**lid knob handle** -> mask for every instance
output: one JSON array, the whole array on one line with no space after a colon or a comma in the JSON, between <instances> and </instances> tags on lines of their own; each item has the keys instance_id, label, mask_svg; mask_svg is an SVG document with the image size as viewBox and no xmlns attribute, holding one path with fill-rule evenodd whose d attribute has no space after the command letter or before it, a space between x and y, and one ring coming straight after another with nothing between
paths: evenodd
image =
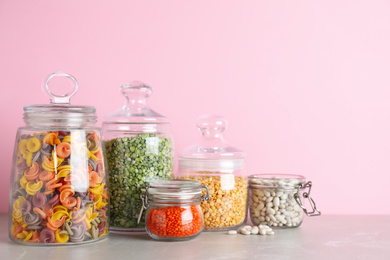
<instances>
[{"instance_id":1,"label":"lid knob handle","mask_svg":"<svg viewBox=\"0 0 390 260\"><path fill-rule=\"evenodd\" d=\"M70 100L73 95L77 92L78 88L78 83L76 79L71 75L63 72L56 72L49 75L49 76L46 81L43 87L44 87L44 93L46 90L46 94L49 96L51 105L52 104L70 104ZM50 81L56 77L64 77L69 79L70 85L70 91L64 94L54 94L49 85Z\"/></svg>"},{"instance_id":2,"label":"lid knob handle","mask_svg":"<svg viewBox=\"0 0 390 260\"><path fill-rule=\"evenodd\" d=\"M147 99L152 93L153 92L151 87L139 81L131 81L133 82L123 84L120 89L121 93L125 96L126 99L125 108L129 109L130 108L134 109L135 108L142 109L146 107L147 107L146 101Z\"/></svg>"},{"instance_id":3,"label":"lid knob handle","mask_svg":"<svg viewBox=\"0 0 390 260\"><path fill-rule=\"evenodd\" d=\"M207 138L221 138L222 134L225 130L227 126L228 122L227 121L224 117L216 115L206 115L199 117L197 120L197 125L203 136Z\"/></svg>"}]
</instances>

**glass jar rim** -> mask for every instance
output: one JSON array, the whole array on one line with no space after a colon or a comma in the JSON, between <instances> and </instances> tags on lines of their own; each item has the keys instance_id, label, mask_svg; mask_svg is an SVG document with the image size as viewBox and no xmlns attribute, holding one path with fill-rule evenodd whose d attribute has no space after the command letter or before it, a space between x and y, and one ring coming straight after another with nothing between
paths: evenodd
<instances>
[{"instance_id":1,"label":"glass jar rim","mask_svg":"<svg viewBox=\"0 0 390 260\"><path fill-rule=\"evenodd\" d=\"M294 174L274 173L265 173L263 174L258 174L250 175L248 178L248 185L249 187L258 188L273 188L294 189L296 188L303 183L305 183L305 176L301 175Z\"/></svg>"},{"instance_id":2,"label":"glass jar rim","mask_svg":"<svg viewBox=\"0 0 390 260\"><path fill-rule=\"evenodd\" d=\"M244 158L185 158L179 157L179 166L182 170L205 171L219 171L223 172L225 171L229 172L233 170L240 170L244 168Z\"/></svg>"},{"instance_id":3,"label":"glass jar rim","mask_svg":"<svg viewBox=\"0 0 390 260\"><path fill-rule=\"evenodd\" d=\"M95 124L97 120L96 109L91 106L75 106L55 104L53 105L28 105L24 107L24 113L23 118L27 126L38 126L53 127L51 126L60 127L64 126L71 127L82 127L87 125L91 126Z\"/></svg>"},{"instance_id":4,"label":"glass jar rim","mask_svg":"<svg viewBox=\"0 0 390 260\"><path fill-rule=\"evenodd\" d=\"M148 201L155 202L169 202L182 201L180 202L189 201L187 202L196 201L200 201L201 199L202 187L199 181L193 180L151 180L146 190Z\"/></svg>"},{"instance_id":5,"label":"glass jar rim","mask_svg":"<svg viewBox=\"0 0 390 260\"><path fill-rule=\"evenodd\" d=\"M170 194L175 193L179 194L182 193L184 194L201 193L201 185L199 181L193 180L179 180L176 179L172 180L154 180L150 181L148 189L148 193L151 194Z\"/></svg>"},{"instance_id":6,"label":"glass jar rim","mask_svg":"<svg viewBox=\"0 0 390 260\"><path fill-rule=\"evenodd\" d=\"M96 109L92 106L78 106L59 104L54 104L48 105L42 104L38 104L36 105L26 105L24 108L25 113L63 113L64 117L67 113L77 113L82 114L95 113Z\"/></svg>"}]
</instances>

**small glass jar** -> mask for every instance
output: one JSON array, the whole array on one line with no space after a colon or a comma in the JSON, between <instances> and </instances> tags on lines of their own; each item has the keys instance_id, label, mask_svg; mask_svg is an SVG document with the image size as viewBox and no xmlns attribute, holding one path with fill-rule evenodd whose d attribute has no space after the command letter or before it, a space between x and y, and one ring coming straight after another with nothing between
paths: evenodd
<instances>
[{"instance_id":1,"label":"small glass jar","mask_svg":"<svg viewBox=\"0 0 390 260\"><path fill-rule=\"evenodd\" d=\"M151 110L147 105L147 99L152 93L152 88L141 82L134 81L121 86L120 90L126 99L125 105L113 113L108 115L104 116L103 127L103 138L107 154L107 159L110 185L109 192L111 202L110 207L110 230L118 233L137 232L145 232L145 219L143 215L139 224L137 222L142 204L140 197L142 190L151 180L158 179L173 179L174 154L173 139L170 130L170 125L167 118Z\"/></svg>"},{"instance_id":2,"label":"small glass jar","mask_svg":"<svg viewBox=\"0 0 390 260\"><path fill-rule=\"evenodd\" d=\"M12 241L27 245L41 244L48 245L72 245L98 241L108 235L108 209L109 205L105 167L105 156L100 139L100 129L95 127L96 117L95 108L90 106L70 106L70 98L78 89L77 81L71 75L59 72L50 75L46 82L46 91L51 100L51 105L29 105L24 107L24 120L26 125L18 129L16 137L14 157L12 166L9 217L9 236ZM54 94L49 86L50 80L56 77L64 77L72 81L72 88L70 92L64 95Z\"/></svg>"},{"instance_id":3,"label":"small glass jar","mask_svg":"<svg viewBox=\"0 0 390 260\"><path fill-rule=\"evenodd\" d=\"M206 115L198 118L197 125L203 136L202 143L191 146L179 152L179 164L178 179L185 179L196 180L210 189L210 201L202 201L201 205L205 220L204 231L219 231L235 229L246 223L247 217L247 185L246 172L244 166L245 153L227 144L222 135L227 125L227 120L220 116L210 115Z\"/></svg>"},{"instance_id":4,"label":"small glass jar","mask_svg":"<svg viewBox=\"0 0 390 260\"><path fill-rule=\"evenodd\" d=\"M312 184L309 180L307 183L305 177L300 175L278 174L260 174L256 175L252 175L248 177L249 193L250 200L249 205L251 221L255 225L267 225L271 227L286 228L297 227L301 225L303 218L302 210L307 216L318 216L322 213L317 209L315 204L310 195ZM301 198L301 193L303 190L303 197L309 200L312 210L313 211L308 212ZM306 193L305 189L309 189Z\"/></svg>"},{"instance_id":5,"label":"small glass jar","mask_svg":"<svg viewBox=\"0 0 390 260\"><path fill-rule=\"evenodd\" d=\"M203 216L200 204L201 200L209 200L208 190L206 186L202 185L197 181L185 180L152 180L144 193L146 194L141 196L144 203L143 209L146 209L146 228L147 232L152 238L157 240L174 241L190 240L198 236L203 229ZM202 188L205 188L206 195L202 196Z\"/></svg>"}]
</instances>

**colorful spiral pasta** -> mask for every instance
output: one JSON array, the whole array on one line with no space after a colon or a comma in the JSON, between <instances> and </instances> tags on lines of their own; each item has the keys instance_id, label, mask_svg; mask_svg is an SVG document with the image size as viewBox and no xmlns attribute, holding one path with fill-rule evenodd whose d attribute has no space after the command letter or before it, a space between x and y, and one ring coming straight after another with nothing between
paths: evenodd
<instances>
[{"instance_id":1,"label":"colorful spiral pasta","mask_svg":"<svg viewBox=\"0 0 390 260\"><path fill-rule=\"evenodd\" d=\"M10 228L10 237L20 242L33 243L57 243L61 244L74 243L80 243L100 238L108 234L107 212L108 206L107 186L99 135L95 132L75 131L71 132L63 131L45 133L37 133L33 135L22 135L17 144L16 157L16 168L17 173L12 184L12 224Z\"/></svg>"}]
</instances>

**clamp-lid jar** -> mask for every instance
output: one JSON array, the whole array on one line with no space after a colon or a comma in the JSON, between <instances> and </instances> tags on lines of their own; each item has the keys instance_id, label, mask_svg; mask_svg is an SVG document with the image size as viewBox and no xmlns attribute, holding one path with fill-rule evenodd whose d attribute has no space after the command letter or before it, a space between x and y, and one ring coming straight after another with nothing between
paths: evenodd
<instances>
[{"instance_id":1,"label":"clamp-lid jar","mask_svg":"<svg viewBox=\"0 0 390 260\"><path fill-rule=\"evenodd\" d=\"M12 166L9 217L9 235L11 240L22 244L69 245L97 241L105 237L108 233L108 199L105 169L105 159L100 140L100 129L95 127L96 117L95 108L90 106L70 106L70 98L78 89L78 82L69 74L59 72L50 75L44 86L51 101L51 105L29 105L24 107L24 116L25 126L19 128L16 135L15 150ZM64 95L57 95L52 92L49 83L54 77L64 77L72 82L71 91Z\"/></svg>"},{"instance_id":2,"label":"clamp-lid jar","mask_svg":"<svg viewBox=\"0 0 390 260\"><path fill-rule=\"evenodd\" d=\"M111 230L117 232L145 232L145 222L144 213L141 217L141 221L137 223L142 204L140 197L143 188L153 179L173 179L173 166L174 160L173 141L170 130L170 125L167 118L155 112L146 105L147 99L152 93L152 88L141 82L134 81L121 86L120 90L126 99L125 105L117 110L113 113L105 116L103 123L103 139L106 147L110 186L109 192L111 201L110 212Z\"/></svg>"},{"instance_id":3,"label":"clamp-lid jar","mask_svg":"<svg viewBox=\"0 0 390 260\"><path fill-rule=\"evenodd\" d=\"M160 240L176 241L193 239L199 235L203 229L203 215L200 206L201 201L205 200L209 200L209 193L207 187L201 184L197 181L187 180L154 180L146 187L145 195L141 195L144 204L142 209L146 209L146 228L147 232L153 239ZM206 195L201 196L203 187Z\"/></svg>"},{"instance_id":4,"label":"clamp-lid jar","mask_svg":"<svg viewBox=\"0 0 390 260\"><path fill-rule=\"evenodd\" d=\"M307 216L318 216L322 213L317 209L313 200L310 195L312 185L312 181L306 182L305 176L286 174L259 174L249 176L249 192L250 200L249 204L251 221L255 225L265 225L282 228L297 227L301 225L303 218L302 210ZM312 209L310 212L304 205L304 200L301 199L302 196L309 201Z\"/></svg>"},{"instance_id":5,"label":"clamp-lid jar","mask_svg":"<svg viewBox=\"0 0 390 260\"><path fill-rule=\"evenodd\" d=\"M203 136L202 141L179 152L179 166L178 179L186 179L197 180L203 185L208 187L210 194L210 201L202 201L201 205L205 217L204 231L214 231L234 229L246 223L247 215L247 185L246 172L244 166L245 153L242 151L229 145L225 140L222 135L227 125L227 120L220 116L210 115L207 115L197 118L197 125Z\"/></svg>"}]
</instances>

